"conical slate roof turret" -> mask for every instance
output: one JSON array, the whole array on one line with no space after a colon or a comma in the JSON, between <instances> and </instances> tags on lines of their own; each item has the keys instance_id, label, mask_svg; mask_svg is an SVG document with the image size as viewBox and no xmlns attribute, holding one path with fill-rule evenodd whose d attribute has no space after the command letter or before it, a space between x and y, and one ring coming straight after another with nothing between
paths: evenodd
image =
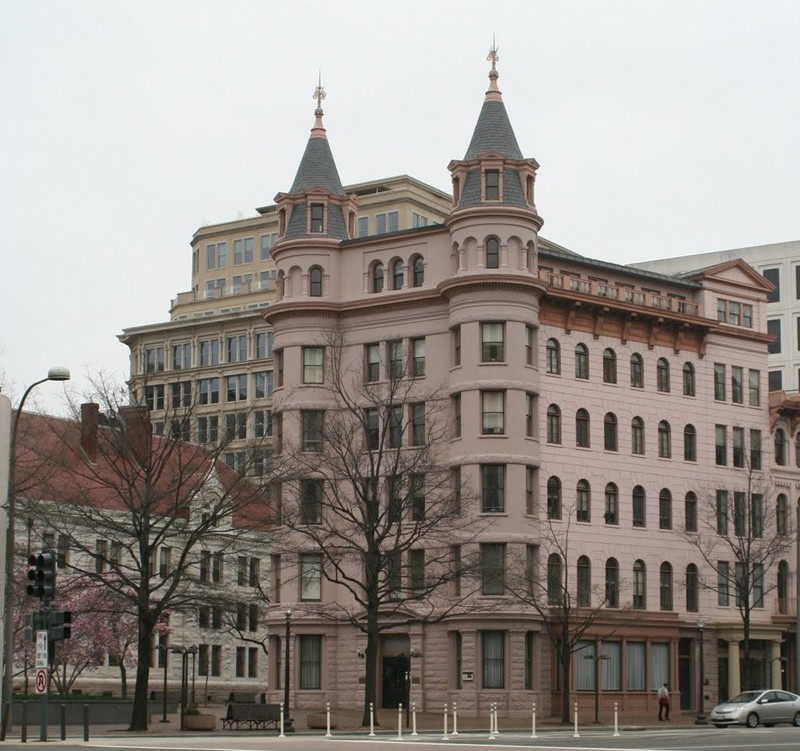
<instances>
[{"instance_id":1,"label":"conical slate roof turret","mask_svg":"<svg viewBox=\"0 0 800 751\"><path fill-rule=\"evenodd\" d=\"M522 155L502 99L502 95L497 85L499 74L496 68L496 64L499 58L497 46L494 43L487 58L492 64L489 76L490 84L485 96L484 102L468 148L464 157L465 161L476 159L480 154L491 151L498 152L504 156L514 159L523 159Z\"/></svg>"}]
</instances>

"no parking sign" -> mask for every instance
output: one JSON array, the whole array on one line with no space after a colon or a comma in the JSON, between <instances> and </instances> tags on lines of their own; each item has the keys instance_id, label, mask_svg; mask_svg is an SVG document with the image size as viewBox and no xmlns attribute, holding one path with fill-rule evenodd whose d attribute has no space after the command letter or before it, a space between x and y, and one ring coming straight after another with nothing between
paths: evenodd
<instances>
[{"instance_id":1,"label":"no parking sign","mask_svg":"<svg viewBox=\"0 0 800 751\"><path fill-rule=\"evenodd\" d=\"M44 694L47 690L48 677L46 668L40 668L36 670L35 679L35 689L38 694Z\"/></svg>"}]
</instances>

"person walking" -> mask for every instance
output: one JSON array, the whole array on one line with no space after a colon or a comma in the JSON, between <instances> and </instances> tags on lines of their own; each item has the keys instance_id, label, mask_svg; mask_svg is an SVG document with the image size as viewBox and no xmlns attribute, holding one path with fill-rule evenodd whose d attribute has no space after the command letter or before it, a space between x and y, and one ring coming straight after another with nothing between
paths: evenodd
<instances>
[{"instance_id":1,"label":"person walking","mask_svg":"<svg viewBox=\"0 0 800 751\"><path fill-rule=\"evenodd\" d=\"M662 687L659 688L657 693L659 709L658 716L658 721L670 721L670 700L668 686L665 682Z\"/></svg>"}]
</instances>

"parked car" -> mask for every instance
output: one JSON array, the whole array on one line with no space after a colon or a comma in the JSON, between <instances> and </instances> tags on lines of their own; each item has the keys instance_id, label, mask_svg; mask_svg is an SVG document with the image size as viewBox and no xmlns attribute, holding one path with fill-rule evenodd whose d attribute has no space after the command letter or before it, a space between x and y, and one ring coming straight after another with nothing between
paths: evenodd
<instances>
[{"instance_id":1,"label":"parked car","mask_svg":"<svg viewBox=\"0 0 800 751\"><path fill-rule=\"evenodd\" d=\"M770 689L746 691L715 707L710 714L710 722L718 727L722 727L735 724L745 725L750 728L756 728L760 723L768 727L778 723L789 723L800 728L800 696L783 690Z\"/></svg>"}]
</instances>

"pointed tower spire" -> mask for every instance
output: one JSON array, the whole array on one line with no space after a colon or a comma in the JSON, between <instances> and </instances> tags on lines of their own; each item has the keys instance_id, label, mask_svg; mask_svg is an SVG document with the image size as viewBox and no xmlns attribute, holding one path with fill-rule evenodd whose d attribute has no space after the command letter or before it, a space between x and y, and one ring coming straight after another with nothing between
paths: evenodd
<instances>
[{"instance_id":1,"label":"pointed tower spire","mask_svg":"<svg viewBox=\"0 0 800 751\"><path fill-rule=\"evenodd\" d=\"M335 194L344 195L342 184L338 172L327 138L327 134L322 121L323 115L322 102L325 98L326 94L321 82L321 72L313 96L318 103L314 113L315 119L305 151L289 193L299 193L313 187L321 187Z\"/></svg>"},{"instance_id":2,"label":"pointed tower spire","mask_svg":"<svg viewBox=\"0 0 800 751\"><path fill-rule=\"evenodd\" d=\"M497 82L499 75L496 65L499 59L498 48L493 36L493 44L486 59L492 63L489 75L490 84L470 143L463 160L469 160L477 158L480 154L490 151L494 151L513 159L523 159L522 154L506 111Z\"/></svg>"}]
</instances>

